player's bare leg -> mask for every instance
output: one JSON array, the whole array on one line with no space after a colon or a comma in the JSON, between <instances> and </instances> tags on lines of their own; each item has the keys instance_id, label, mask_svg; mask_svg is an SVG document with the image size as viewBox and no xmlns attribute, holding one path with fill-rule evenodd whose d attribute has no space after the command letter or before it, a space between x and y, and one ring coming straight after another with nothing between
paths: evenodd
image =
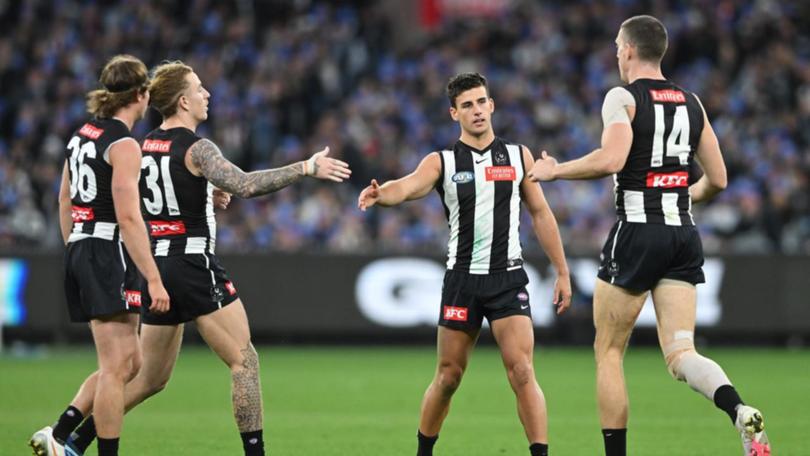
<instances>
[{"instance_id":1,"label":"player's bare leg","mask_svg":"<svg viewBox=\"0 0 810 456\"><path fill-rule=\"evenodd\" d=\"M593 308L596 333L594 347L596 366L596 376L597 400L602 430L604 435L607 454L623 454L625 445L624 434L627 429L629 404L623 370L623 358L633 327L646 299L647 292L632 292L597 279L594 294Z\"/></svg>"},{"instance_id":2,"label":"player's bare leg","mask_svg":"<svg viewBox=\"0 0 810 456\"><path fill-rule=\"evenodd\" d=\"M533 363L534 331L532 321L528 316L518 315L495 320L491 323L492 331L500 349L510 384L516 396L518 414L530 444L540 444L545 447L548 443L546 402L543 393L536 380Z\"/></svg>"},{"instance_id":3,"label":"player's bare leg","mask_svg":"<svg viewBox=\"0 0 810 456\"><path fill-rule=\"evenodd\" d=\"M200 333L206 342L231 369L233 410L237 425L243 440L245 454L264 454L262 435L263 425L263 409L258 355L251 342L247 316L241 300L238 299L229 305L213 313L199 317L196 321Z\"/></svg>"},{"instance_id":4,"label":"player's bare leg","mask_svg":"<svg viewBox=\"0 0 810 456\"><path fill-rule=\"evenodd\" d=\"M764 422L759 411L744 404L723 370L717 363L697 353L694 346L694 335L696 308L696 290L693 284L664 278L653 291L653 298L656 312L659 340L670 374L677 380L684 381L693 389L715 403L717 407L726 412L740 432L745 454L752 455L766 454L769 449L768 439L764 432Z\"/></svg>"},{"instance_id":5,"label":"player's bare leg","mask_svg":"<svg viewBox=\"0 0 810 456\"><path fill-rule=\"evenodd\" d=\"M437 436L448 413L452 396L458 388L468 363L469 357L478 337L480 330L467 331L451 329L440 325L437 332L437 354L438 358L435 376L425 392L421 406L419 432L424 437L433 438Z\"/></svg>"},{"instance_id":6,"label":"player's bare leg","mask_svg":"<svg viewBox=\"0 0 810 456\"><path fill-rule=\"evenodd\" d=\"M99 371L95 397L93 401L99 439L99 453L104 454L103 448L114 448L109 454L117 454L117 442L122 428L124 409L124 387L137 373L140 366L136 364L140 357L140 347L137 334L138 318L136 314L127 313L113 316L103 320L91 320L91 327L98 355Z\"/></svg>"}]
</instances>

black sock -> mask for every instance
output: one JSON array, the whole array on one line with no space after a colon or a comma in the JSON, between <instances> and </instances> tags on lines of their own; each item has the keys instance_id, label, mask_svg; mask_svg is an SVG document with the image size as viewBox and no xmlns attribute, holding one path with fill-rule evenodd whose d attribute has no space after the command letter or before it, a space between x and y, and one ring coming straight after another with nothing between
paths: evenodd
<instances>
[{"instance_id":1,"label":"black sock","mask_svg":"<svg viewBox=\"0 0 810 456\"><path fill-rule=\"evenodd\" d=\"M119 438L106 439L102 438L98 438L98 444L97 442L98 452L98 456L118 456Z\"/></svg>"},{"instance_id":2,"label":"black sock","mask_svg":"<svg viewBox=\"0 0 810 456\"><path fill-rule=\"evenodd\" d=\"M716 390L713 396L714 402L716 406L727 413L733 423L735 425L737 413L736 409L738 405L742 405L744 404L736 390L732 385L723 385Z\"/></svg>"},{"instance_id":3,"label":"black sock","mask_svg":"<svg viewBox=\"0 0 810 456\"><path fill-rule=\"evenodd\" d=\"M263 430L258 430L256 431L246 432L240 433L242 439L244 452L246 456L264 456L265 454L263 438Z\"/></svg>"},{"instance_id":4,"label":"black sock","mask_svg":"<svg viewBox=\"0 0 810 456\"><path fill-rule=\"evenodd\" d=\"M417 435L418 441L418 445L417 456L433 456L433 448L438 438L438 433L436 436L430 437L426 436L419 431L418 431Z\"/></svg>"},{"instance_id":5,"label":"black sock","mask_svg":"<svg viewBox=\"0 0 810 456\"><path fill-rule=\"evenodd\" d=\"M96 437L97 433L93 415L91 415L73 432L73 441L75 448L84 453Z\"/></svg>"},{"instance_id":6,"label":"black sock","mask_svg":"<svg viewBox=\"0 0 810 456\"><path fill-rule=\"evenodd\" d=\"M626 456L626 438L627 428L622 429L602 429L606 456Z\"/></svg>"},{"instance_id":7,"label":"black sock","mask_svg":"<svg viewBox=\"0 0 810 456\"><path fill-rule=\"evenodd\" d=\"M56 439L58 443L63 444L73 430L81 423L84 418L81 412L76 408L70 405L60 417L53 429L53 437Z\"/></svg>"},{"instance_id":8,"label":"black sock","mask_svg":"<svg viewBox=\"0 0 810 456\"><path fill-rule=\"evenodd\" d=\"M534 443L529 446L531 456L548 456L548 444L538 443Z\"/></svg>"}]
</instances>

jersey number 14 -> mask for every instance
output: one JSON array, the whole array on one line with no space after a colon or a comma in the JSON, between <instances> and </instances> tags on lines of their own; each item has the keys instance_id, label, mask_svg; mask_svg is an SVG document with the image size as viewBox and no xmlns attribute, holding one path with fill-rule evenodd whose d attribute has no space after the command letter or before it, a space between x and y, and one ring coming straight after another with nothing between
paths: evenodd
<instances>
[{"instance_id":1,"label":"jersey number 14","mask_svg":"<svg viewBox=\"0 0 810 456\"><path fill-rule=\"evenodd\" d=\"M689 143L690 131L690 126L686 105L680 105L676 107L673 119L672 129L667 138L666 145L666 157L678 157L680 165L688 166L688 159L691 148ZM661 167L663 164L664 152L664 141L665 121L664 106L661 104L654 104L655 129L654 134L651 158L651 167Z\"/></svg>"}]
</instances>

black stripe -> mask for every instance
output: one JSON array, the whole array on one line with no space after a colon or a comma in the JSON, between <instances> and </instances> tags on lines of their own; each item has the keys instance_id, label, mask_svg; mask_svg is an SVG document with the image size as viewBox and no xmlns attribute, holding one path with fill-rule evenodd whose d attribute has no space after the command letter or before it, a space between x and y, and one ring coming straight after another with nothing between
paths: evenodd
<instances>
[{"instance_id":1,"label":"black stripe","mask_svg":"<svg viewBox=\"0 0 810 456\"><path fill-rule=\"evenodd\" d=\"M646 215L646 223L665 224L665 219L662 207L662 191L655 189L651 189L643 192L644 208L644 212Z\"/></svg>"},{"instance_id":2,"label":"black stripe","mask_svg":"<svg viewBox=\"0 0 810 456\"><path fill-rule=\"evenodd\" d=\"M507 266L509 239L510 217L510 202L512 195L513 181L494 181L494 190L493 227L490 263L489 267L490 271L504 270ZM498 141L493 147L492 153L493 165L498 166L510 166L511 162L510 157L505 145L502 141ZM505 154L505 162L502 160L495 160L496 155Z\"/></svg>"},{"instance_id":3,"label":"black stripe","mask_svg":"<svg viewBox=\"0 0 810 456\"><path fill-rule=\"evenodd\" d=\"M687 188L677 190L678 198L677 205L679 209L679 214L682 226L687 226L694 225L689 215L689 197L688 188Z\"/></svg>"},{"instance_id":4,"label":"black stripe","mask_svg":"<svg viewBox=\"0 0 810 456\"><path fill-rule=\"evenodd\" d=\"M459 227L456 262L452 270L464 271L468 272L470 267L473 248L476 196L475 191L476 185L474 180L464 183L456 183L457 189L459 209ZM474 165L471 151L459 141L454 147L454 153L456 164L456 172L467 171L474 173Z\"/></svg>"}]
</instances>

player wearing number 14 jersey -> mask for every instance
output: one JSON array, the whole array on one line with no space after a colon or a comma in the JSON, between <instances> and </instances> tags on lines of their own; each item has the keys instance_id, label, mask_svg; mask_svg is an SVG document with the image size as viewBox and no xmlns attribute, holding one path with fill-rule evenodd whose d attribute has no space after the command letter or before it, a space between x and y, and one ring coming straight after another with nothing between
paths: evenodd
<instances>
[{"instance_id":1,"label":"player wearing number 14 jersey","mask_svg":"<svg viewBox=\"0 0 810 456\"><path fill-rule=\"evenodd\" d=\"M67 153L59 199L61 229L67 248L65 259L65 289L70 317L73 322L89 322L98 354L99 370L88 377L53 429L49 425L33 435L29 443L36 455L56 455L73 454L71 446L65 447L69 434L95 406L98 438L98 455L117 455L118 439L122 428L125 383L135 376L141 364L137 313L141 304L139 278L134 266L141 271L148 282L148 289L153 299L153 311L165 312L169 305L167 293L149 249L149 241L139 209L137 185L141 158L140 150L130 131L135 122L143 117L149 101L148 78L145 65L133 56L115 56L103 69L100 81L105 87L88 94L88 110L95 116L77 129L67 145Z\"/></svg>"},{"instance_id":2,"label":"player wearing number 14 jersey","mask_svg":"<svg viewBox=\"0 0 810 456\"><path fill-rule=\"evenodd\" d=\"M718 142L698 97L665 78L659 65L667 49L667 33L663 24L652 16L637 16L624 21L616 39L617 55L621 78L627 85L610 90L606 95L602 111L604 127L601 147L582 158L559 164L544 153L529 173L532 180L591 179L615 174L617 221L609 235L603 251L593 303L596 332L595 350L599 412L607 456L625 456L628 402L621 361L635 321L651 290L656 313L659 341L669 371L675 379L686 382L727 414L741 435L744 455L749 456L766 456L770 450L761 412L745 404L720 366L697 353L693 342L696 310L696 284L704 282L702 245L691 214L691 203L708 200L726 187L726 170ZM705 174L690 186L689 167L694 159ZM699 448L695 442L684 441L691 448Z\"/></svg>"}]
</instances>

